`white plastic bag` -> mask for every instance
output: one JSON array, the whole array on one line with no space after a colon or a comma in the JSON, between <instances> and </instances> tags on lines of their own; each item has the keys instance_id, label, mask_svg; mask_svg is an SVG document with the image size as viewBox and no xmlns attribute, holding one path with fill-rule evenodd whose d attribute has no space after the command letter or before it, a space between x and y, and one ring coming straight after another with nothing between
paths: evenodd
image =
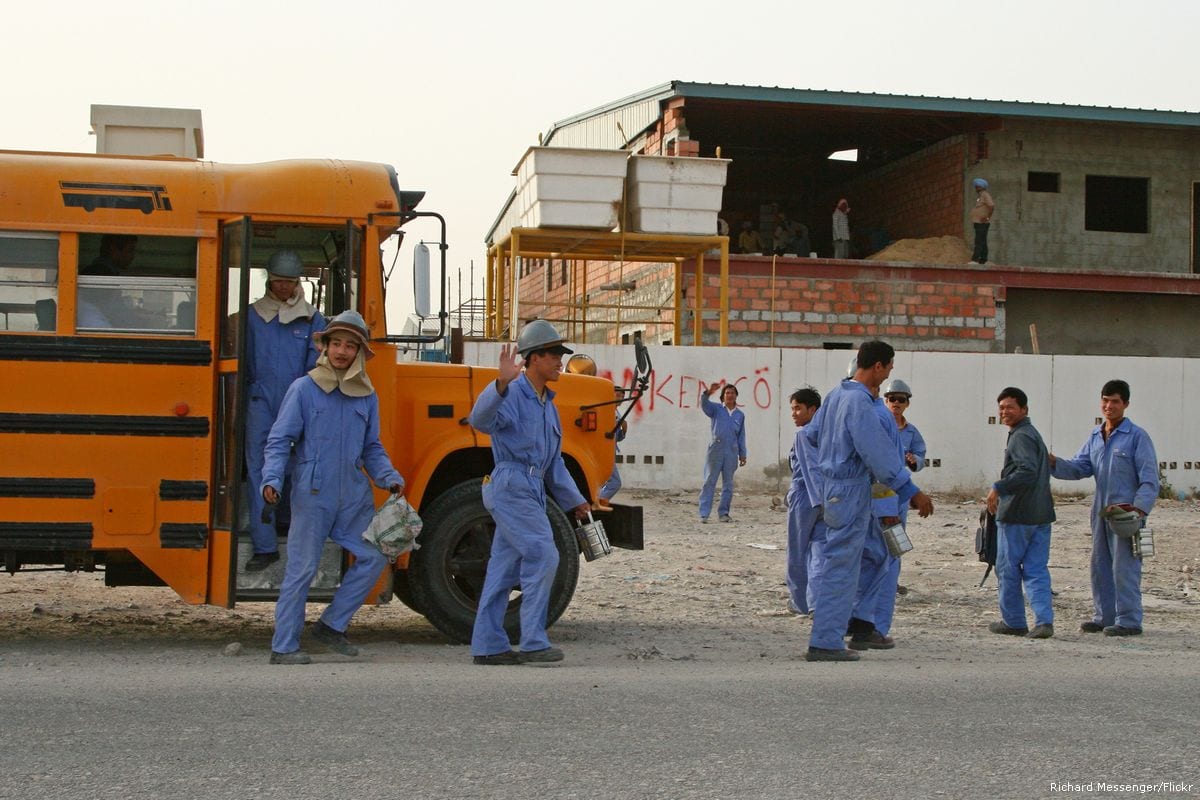
<instances>
[{"instance_id":1,"label":"white plastic bag","mask_svg":"<svg viewBox=\"0 0 1200 800\"><path fill-rule=\"evenodd\" d=\"M376 547L391 560L406 552L420 548L416 541L422 529L423 523L416 511L402 494L392 494L376 512L363 536L365 540Z\"/></svg>"}]
</instances>

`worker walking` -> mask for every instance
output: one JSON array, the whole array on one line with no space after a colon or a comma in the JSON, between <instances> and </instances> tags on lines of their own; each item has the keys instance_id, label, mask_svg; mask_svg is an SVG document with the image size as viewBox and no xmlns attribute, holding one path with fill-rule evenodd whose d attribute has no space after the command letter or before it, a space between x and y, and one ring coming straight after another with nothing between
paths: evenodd
<instances>
[{"instance_id":1,"label":"worker walking","mask_svg":"<svg viewBox=\"0 0 1200 800\"><path fill-rule=\"evenodd\" d=\"M292 492L292 517L287 539L287 562L275 611L271 664L308 664L312 659L299 647L308 590L317 571L326 538L332 540L354 556L329 605L310 631L311 637L342 655L355 656L359 650L346 639L345 629L388 563L386 556L362 538L375 512L370 481L399 495L405 482L391 463L379 437L378 399L365 371L365 360L373 355L368 345L368 328L358 312L346 311L333 318L325 330L314 335L322 353L314 369L291 384L268 438L260 491L266 503L278 502L290 453L295 447L296 461Z\"/></svg>"},{"instance_id":2,"label":"worker walking","mask_svg":"<svg viewBox=\"0 0 1200 800\"><path fill-rule=\"evenodd\" d=\"M561 508L573 510L577 519L585 519L591 507L570 476L561 455L562 428L549 383L557 381L562 371L562 355L571 353L554 327L546 320L534 320L521 331L515 348L506 344L500 349L498 378L482 390L468 419L475 429L490 435L495 467L483 485L483 502L496 524L484 585L480 594L471 643L473 662L482 666L562 661L564 653L549 642L546 630L550 593L560 557L546 512L547 489ZM513 652L503 623L511 589L520 585L520 652ZM523 368L516 363L518 352L523 360Z\"/></svg>"}]
</instances>

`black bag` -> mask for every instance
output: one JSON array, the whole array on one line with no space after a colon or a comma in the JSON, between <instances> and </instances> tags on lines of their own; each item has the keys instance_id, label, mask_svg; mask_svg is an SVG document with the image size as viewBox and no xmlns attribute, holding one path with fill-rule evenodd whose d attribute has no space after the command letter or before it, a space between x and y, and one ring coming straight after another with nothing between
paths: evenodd
<instances>
[{"instance_id":1,"label":"black bag","mask_svg":"<svg viewBox=\"0 0 1200 800\"><path fill-rule=\"evenodd\" d=\"M995 516L985 508L980 514L979 526L975 536L975 550L979 561L987 564L987 568L979 586L982 587L995 565L997 556L998 533Z\"/></svg>"}]
</instances>

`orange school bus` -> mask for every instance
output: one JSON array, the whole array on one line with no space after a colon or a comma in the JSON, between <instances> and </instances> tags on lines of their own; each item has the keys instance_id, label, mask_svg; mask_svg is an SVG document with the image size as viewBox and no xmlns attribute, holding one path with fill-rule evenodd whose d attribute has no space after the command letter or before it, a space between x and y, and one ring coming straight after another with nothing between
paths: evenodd
<instances>
[{"instance_id":1,"label":"orange school bus","mask_svg":"<svg viewBox=\"0 0 1200 800\"><path fill-rule=\"evenodd\" d=\"M264 292L266 260L280 247L297 251L304 261L306 297L328 317L353 307L368 321L376 353L368 371L379 395L382 441L407 483L406 494L425 519L420 548L380 579L372 599L384 603L393 593L455 641L468 641L494 526L480 499L480 483L493 466L489 440L465 423L475 397L496 375L495 369L397 360L398 347L413 340L389 334L383 305L387 281L380 247L407 224L441 217L414 209L424 193L401 191L395 171L386 165L328 160L226 165L192 159L0 151L0 368L5 376L0 398L0 554L9 573L30 567L104 572L106 585L167 585L188 602L232 607L238 600L274 600L284 561L253 575L240 571L250 553L247 506L243 448L245 323L248 306ZM614 462L612 383L584 375L565 375L556 387L564 431L564 458L583 495L594 501ZM551 623L568 607L578 578L580 552L566 515L551 503L550 516L561 556L550 608ZM604 520L614 546L641 549L641 508L618 505ZM309 596L316 601L331 596L346 562L344 553L330 542ZM517 629L520 596L514 592L508 617L511 632Z\"/></svg>"}]
</instances>

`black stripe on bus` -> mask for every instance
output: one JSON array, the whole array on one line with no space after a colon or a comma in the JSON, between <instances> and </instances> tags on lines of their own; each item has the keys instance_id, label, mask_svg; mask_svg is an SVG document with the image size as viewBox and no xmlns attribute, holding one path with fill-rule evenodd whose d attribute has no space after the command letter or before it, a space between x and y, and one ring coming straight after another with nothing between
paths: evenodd
<instances>
[{"instance_id":1,"label":"black stripe on bus","mask_svg":"<svg viewBox=\"0 0 1200 800\"><path fill-rule=\"evenodd\" d=\"M202 438L207 437L209 432L209 420L205 417L39 414L0 413L0 433L111 435L146 436L164 436Z\"/></svg>"},{"instance_id":2,"label":"black stripe on bus","mask_svg":"<svg viewBox=\"0 0 1200 800\"><path fill-rule=\"evenodd\" d=\"M93 498L95 494L95 484L92 479L70 478L14 478L0 477L0 497L53 498Z\"/></svg>"},{"instance_id":3,"label":"black stripe on bus","mask_svg":"<svg viewBox=\"0 0 1200 800\"><path fill-rule=\"evenodd\" d=\"M203 549L207 546L208 526L202 523L163 523L160 527L160 543L162 548L181 549Z\"/></svg>"},{"instance_id":4,"label":"black stripe on bus","mask_svg":"<svg viewBox=\"0 0 1200 800\"><path fill-rule=\"evenodd\" d=\"M164 480L160 481L159 494L161 500L206 500L208 496L208 484L204 481Z\"/></svg>"},{"instance_id":5,"label":"black stripe on bus","mask_svg":"<svg viewBox=\"0 0 1200 800\"><path fill-rule=\"evenodd\" d=\"M103 337L13 335L0 335L0 360L17 361L88 362L176 365L210 365L212 361L212 349L208 341Z\"/></svg>"},{"instance_id":6,"label":"black stripe on bus","mask_svg":"<svg viewBox=\"0 0 1200 800\"><path fill-rule=\"evenodd\" d=\"M83 550L91 548L93 531L92 523L16 522L2 522L0 526L0 549L51 550Z\"/></svg>"}]
</instances>

